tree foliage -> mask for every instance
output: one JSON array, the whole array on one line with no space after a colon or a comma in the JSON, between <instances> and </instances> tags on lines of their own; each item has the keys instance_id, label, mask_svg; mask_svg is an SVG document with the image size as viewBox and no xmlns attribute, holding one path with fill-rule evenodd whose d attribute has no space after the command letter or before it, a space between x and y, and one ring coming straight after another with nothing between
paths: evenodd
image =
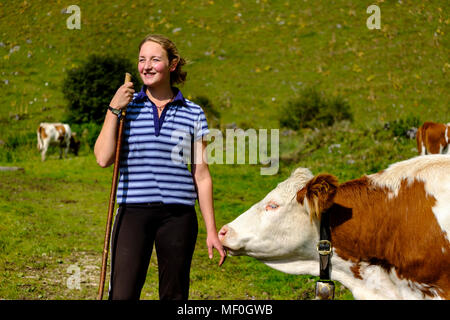
<instances>
[{"instance_id":1,"label":"tree foliage","mask_svg":"<svg viewBox=\"0 0 450 320\"><path fill-rule=\"evenodd\" d=\"M129 60L117 56L97 55L89 55L88 60L80 66L68 71L63 83L63 92L64 96L69 102L67 113L66 121L70 123L78 123L78 124L90 122L99 123L103 122L106 110L112 98L119 87L123 84L125 72L134 73L135 67ZM138 80L134 75L133 77L134 81Z\"/></svg>"},{"instance_id":2,"label":"tree foliage","mask_svg":"<svg viewBox=\"0 0 450 320\"><path fill-rule=\"evenodd\" d=\"M352 115L349 104L341 96L333 97L328 97L322 92L317 91L315 88L306 88L301 93L299 97L289 101L282 111L280 119L280 125L294 130L302 128L316 128L332 126L336 122L344 120L348 120L352 121Z\"/></svg>"}]
</instances>

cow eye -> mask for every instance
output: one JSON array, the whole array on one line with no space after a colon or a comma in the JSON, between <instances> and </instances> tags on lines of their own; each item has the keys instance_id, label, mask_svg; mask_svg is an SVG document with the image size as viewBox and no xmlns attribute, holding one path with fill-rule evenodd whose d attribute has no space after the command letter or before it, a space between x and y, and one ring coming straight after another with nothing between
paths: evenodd
<instances>
[{"instance_id":1,"label":"cow eye","mask_svg":"<svg viewBox=\"0 0 450 320\"><path fill-rule=\"evenodd\" d=\"M267 204L265 208L267 212L267 210L273 210L278 208L280 206L274 202L271 202Z\"/></svg>"}]
</instances>

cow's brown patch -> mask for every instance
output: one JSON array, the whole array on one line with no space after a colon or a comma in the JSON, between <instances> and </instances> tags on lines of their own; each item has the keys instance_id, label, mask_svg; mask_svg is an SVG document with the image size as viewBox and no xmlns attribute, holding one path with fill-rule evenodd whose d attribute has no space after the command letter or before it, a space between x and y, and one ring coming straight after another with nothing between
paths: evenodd
<instances>
[{"instance_id":1,"label":"cow's brown patch","mask_svg":"<svg viewBox=\"0 0 450 320\"><path fill-rule=\"evenodd\" d=\"M39 126L38 131L39 129L39 133L42 139L48 138L47 137L47 135L45 131L45 128L41 126Z\"/></svg>"},{"instance_id":2,"label":"cow's brown patch","mask_svg":"<svg viewBox=\"0 0 450 320\"><path fill-rule=\"evenodd\" d=\"M425 295L432 295L432 289L436 290L443 298L450 299L450 245L431 210L437 201L434 197L426 194L424 183L420 181L409 183L405 180L401 183L398 195L389 199L387 189L378 187L372 184L369 178L363 177L340 185L334 198L334 204L331 208L330 219L333 246L340 257L355 263L352 270L356 277L360 276L359 265L362 261L382 267L387 271L394 270L400 279L407 279L426 286L420 287ZM343 218L343 214L347 214L347 218Z\"/></svg>"},{"instance_id":3,"label":"cow's brown patch","mask_svg":"<svg viewBox=\"0 0 450 320\"><path fill-rule=\"evenodd\" d=\"M350 269L353 273L355 277L355 278L363 280L361 279L363 279L360 273L360 265L357 261L356 263L354 263Z\"/></svg>"},{"instance_id":4,"label":"cow's brown patch","mask_svg":"<svg viewBox=\"0 0 450 320\"><path fill-rule=\"evenodd\" d=\"M58 139L60 143L64 143L65 139L66 130L65 130L64 126L60 125L55 125L55 129L58 131L59 135L58 134Z\"/></svg>"}]
</instances>

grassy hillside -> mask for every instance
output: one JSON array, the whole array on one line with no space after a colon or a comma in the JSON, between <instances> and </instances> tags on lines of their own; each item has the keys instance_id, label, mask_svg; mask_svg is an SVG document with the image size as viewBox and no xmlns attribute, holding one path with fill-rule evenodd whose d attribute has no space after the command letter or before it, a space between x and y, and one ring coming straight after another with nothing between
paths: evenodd
<instances>
[{"instance_id":1,"label":"grassy hillside","mask_svg":"<svg viewBox=\"0 0 450 320\"><path fill-rule=\"evenodd\" d=\"M131 3L115 1L80 1L81 29L69 30L65 23L70 15L63 12L73 1L37 1L8 1L0 4L0 165L24 167L24 172L0 172L0 299L90 299L95 297L111 176L111 170L98 168L86 144L79 157L58 161L56 150L52 149L47 162L41 163L35 140L35 130L41 121L59 121L63 119L67 104L62 95L62 84L67 70L80 65L90 54L112 53L137 60L137 45L147 33L160 33L168 35L187 59L188 81L182 89L187 97L207 96L220 111L224 126L234 123L242 128L279 128L278 118L283 106L305 87L314 87L330 96L341 95L349 102L355 121L336 124L333 128L290 132L281 128L280 145L281 160L278 175L261 177L258 165L212 165L218 227L231 220L261 198L297 166L309 167L315 173L327 171L336 175L342 181L379 170L391 163L416 155L414 142L384 129L385 123L413 116L423 121L450 122L449 89L449 5L447 1L374 1L381 8L381 30L369 30L366 25L368 1L271 1L265 0L243 1L135 1ZM314 278L285 275L249 258L230 258L221 269L216 269L217 257L211 263L207 258L204 229L201 225L192 271L191 299L303 299L313 297ZM74 264L80 267L83 280L80 291L66 288L67 268ZM154 256L142 298L157 299L155 261ZM352 294L339 286L338 299L350 299ZM237 280L230 283L230 273Z\"/></svg>"},{"instance_id":2,"label":"grassy hillside","mask_svg":"<svg viewBox=\"0 0 450 320\"><path fill-rule=\"evenodd\" d=\"M62 97L60 86L66 70L77 65L91 53L117 53L132 59L137 59L137 45L147 33L154 32L168 34L191 63L187 67L189 78L184 90L188 95L205 95L224 108L225 122L244 122L254 126L277 127L276 116L281 105L293 96L303 85L315 85L331 93L341 93L349 100L358 122L363 123L390 120L411 112L426 120L444 121L448 115L448 79L449 29L448 4L444 1L423 1L379 2L381 13L381 30L370 30L366 28L367 5L362 1L260 1L134 1L132 5L103 1L80 3L81 15L81 30L70 30L65 26L69 15L62 13L69 3L62 1L25 1L13 6L2 3L0 27L3 46L0 50L1 56L2 123L15 113L26 110L33 123L42 120L58 120L66 104ZM18 51L9 52L19 45Z\"/></svg>"}]
</instances>

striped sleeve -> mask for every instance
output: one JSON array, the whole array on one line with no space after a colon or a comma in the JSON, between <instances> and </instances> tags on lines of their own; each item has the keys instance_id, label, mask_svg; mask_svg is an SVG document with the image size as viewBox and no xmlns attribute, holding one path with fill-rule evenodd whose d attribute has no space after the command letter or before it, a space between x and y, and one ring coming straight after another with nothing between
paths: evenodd
<instances>
[{"instance_id":1,"label":"striped sleeve","mask_svg":"<svg viewBox=\"0 0 450 320\"><path fill-rule=\"evenodd\" d=\"M200 108L199 107L200 111L199 114L194 124L194 141L196 141L200 139L204 136L208 134L210 132L208 126L206 117L204 111Z\"/></svg>"}]
</instances>

